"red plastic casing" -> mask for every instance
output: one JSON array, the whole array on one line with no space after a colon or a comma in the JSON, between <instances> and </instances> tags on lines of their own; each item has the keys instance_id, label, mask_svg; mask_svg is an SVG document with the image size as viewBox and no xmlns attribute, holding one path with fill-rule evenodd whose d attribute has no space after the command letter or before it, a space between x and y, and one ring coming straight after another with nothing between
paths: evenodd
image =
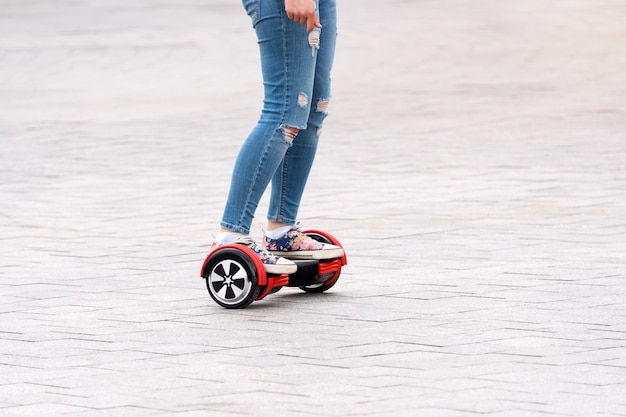
<instances>
[{"instance_id":1,"label":"red plastic casing","mask_svg":"<svg viewBox=\"0 0 626 417\"><path fill-rule=\"evenodd\" d=\"M339 246L343 248L343 246L339 241L339 240L329 233L324 231L311 229L309 229L304 231L301 233L308 234L317 234L322 236L326 238L334 245ZM344 250L344 255L340 258L339 258L341 262L341 266L343 266L347 265L347 257Z\"/></svg>"},{"instance_id":2,"label":"red plastic casing","mask_svg":"<svg viewBox=\"0 0 626 417\"><path fill-rule=\"evenodd\" d=\"M260 259L253 250L243 245L239 244L227 244L213 249L207 256L203 264L201 271L201 277L204 278L202 274L205 270L210 258L218 252L224 249L228 248L237 250L244 253L247 257L254 265L256 269L257 275L257 285L262 286L267 285L267 276L263 264Z\"/></svg>"}]
</instances>

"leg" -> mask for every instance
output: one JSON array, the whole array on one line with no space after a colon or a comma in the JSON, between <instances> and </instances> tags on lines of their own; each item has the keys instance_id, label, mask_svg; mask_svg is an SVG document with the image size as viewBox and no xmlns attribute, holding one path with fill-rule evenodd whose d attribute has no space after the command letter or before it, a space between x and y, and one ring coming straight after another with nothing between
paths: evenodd
<instances>
[{"instance_id":1,"label":"leg","mask_svg":"<svg viewBox=\"0 0 626 417\"><path fill-rule=\"evenodd\" d=\"M282 0L269 0L261 2L248 2L248 12L253 18L260 48L264 87L264 105L259 122L242 147L236 161L227 202L221 224L223 230L248 234L258 203L299 130L306 128L307 119L311 107L310 98L313 92L315 61L308 43L308 36L304 27L287 19Z\"/></svg>"},{"instance_id":2,"label":"leg","mask_svg":"<svg viewBox=\"0 0 626 417\"><path fill-rule=\"evenodd\" d=\"M336 36L336 13L335 0L319 0L319 7L320 21L323 26L320 36L319 48L316 53L315 74L312 101L306 129L300 130L293 142L293 146L289 148L283 161L272 178L272 191L268 216L268 230L273 230L283 226L295 224L301 200L316 153L319 138L331 95L330 88L330 75L334 56Z\"/></svg>"}]
</instances>

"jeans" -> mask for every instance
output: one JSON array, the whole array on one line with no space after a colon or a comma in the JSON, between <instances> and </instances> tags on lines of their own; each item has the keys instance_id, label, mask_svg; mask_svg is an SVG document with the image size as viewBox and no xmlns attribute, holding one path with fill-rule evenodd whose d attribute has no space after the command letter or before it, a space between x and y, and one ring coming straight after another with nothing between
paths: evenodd
<instances>
[{"instance_id":1,"label":"jeans","mask_svg":"<svg viewBox=\"0 0 626 417\"><path fill-rule=\"evenodd\" d=\"M269 221L278 222L290 225L295 224L302 196L314 159L322 126L330 99L330 75L334 54L337 31L335 0L316 0L318 17L323 28L307 34L306 26L290 21L284 10L284 0L242 0L256 32L260 53L264 90L263 108L258 122L243 144L235 163L229 192L221 224L227 230L248 234L260 199L271 181L270 203L267 217Z\"/></svg>"}]
</instances>

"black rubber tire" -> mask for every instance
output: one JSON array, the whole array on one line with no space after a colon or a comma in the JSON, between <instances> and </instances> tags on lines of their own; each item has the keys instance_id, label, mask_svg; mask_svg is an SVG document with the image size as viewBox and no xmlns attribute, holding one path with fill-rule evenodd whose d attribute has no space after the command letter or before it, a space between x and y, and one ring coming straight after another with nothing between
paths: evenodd
<instances>
[{"instance_id":1,"label":"black rubber tire","mask_svg":"<svg viewBox=\"0 0 626 417\"><path fill-rule=\"evenodd\" d=\"M238 309L247 307L257 298L262 289L258 286L258 277L256 268L254 264L245 253L233 248L228 248L219 251L211 258L207 264L203 275L206 280L207 289L210 295L216 303L225 308L232 309Z\"/></svg>"},{"instance_id":2,"label":"black rubber tire","mask_svg":"<svg viewBox=\"0 0 626 417\"><path fill-rule=\"evenodd\" d=\"M339 277L337 275L337 279L330 284L329 285L323 284L325 283L319 284L315 284L307 286L299 287L302 291L309 293L322 293L328 290L333 287L336 283Z\"/></svg>"},{"instance_id":3,"label":"black rubber tire","mask_svg":"<svg viewBox=\"0 0 626 417\"><path fill-rule=\"evenodd\" d=\"M333 287L339 279L340 272L338 272L335 280L331 284L327 285L323 283L304 286L298 287L303 291L309 293L322 293ZM307 233L306 235L319 242L329 244L333 244L329 239L322 235L317 233Z\"/></svg>"}]
</instances>

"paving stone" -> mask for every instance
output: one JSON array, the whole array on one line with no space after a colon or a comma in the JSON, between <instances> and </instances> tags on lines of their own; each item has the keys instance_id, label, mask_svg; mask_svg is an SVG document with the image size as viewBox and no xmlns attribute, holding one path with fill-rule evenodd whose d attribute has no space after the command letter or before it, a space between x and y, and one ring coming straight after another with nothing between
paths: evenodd
<instances>
[{"instance_id":1,"label":"paving stone","mask_svg":"<svg viewBox=\"0 0 626 417\"><path fill-rule=\"evenodd\" d=\"M338 51L333 75L334 98L300 215L303 226L331 231L347 248L349 262L334 289L318 296L287 288L241 311L224 310L213 303L199 274L221 215L234 157L258 115L262 91L255 37L240 2L189 0L4 1L0 13L0 414L4 416L309 416L593 416L626 416L626 295L626 84L624 4L614 0L574 0L556 3L446 0L435 2L340 0ZM269 199L263 196L252 230L260 236Z\"/></svg>"}]
</instances>

